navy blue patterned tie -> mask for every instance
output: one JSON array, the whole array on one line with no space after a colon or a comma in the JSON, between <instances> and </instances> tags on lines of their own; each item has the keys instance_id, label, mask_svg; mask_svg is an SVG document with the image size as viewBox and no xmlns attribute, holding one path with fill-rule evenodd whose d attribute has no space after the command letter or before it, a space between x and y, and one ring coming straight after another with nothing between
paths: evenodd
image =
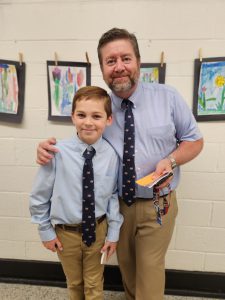
<instances>
[{"instance_id":1,"label":"navy blue patterned tie","mask_svg":"<svg viewBox=\"0 0 225 300\"><path fill-rule=\"evenodd\" d=\"M96 237L95 234L96 225L95 218L95 208L94 185L94 177L92 159L95 154L95 149L91 147L84 151L83 156L85 159L85 161L83 169L83 198L82 221L82 239L85 244L89 247L93 242L95 242Z\"/></svg>"},{"instance_id":2,"label":"navy blue patterned tie","mask_svg":"<svg viewBox=\"0 0 225 300\"><path fill-rule=\"evenodd\" d=\"M135 200L135 164L135 135L134 118L132 110L133 103L129 100L125 98L122 102L122 109L125 109L125 113L124 134L124 140L123 163L123 176L122 195L124 202L129 206L133 204Z\"/></svg>"}]
</instances>

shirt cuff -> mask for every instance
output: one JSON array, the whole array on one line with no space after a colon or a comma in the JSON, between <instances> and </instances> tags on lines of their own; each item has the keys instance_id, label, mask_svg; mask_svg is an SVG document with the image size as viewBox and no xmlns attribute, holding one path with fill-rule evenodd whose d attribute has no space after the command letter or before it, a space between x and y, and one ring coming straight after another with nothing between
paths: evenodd
<instances>
[{"instance_id":1,"label":"shirt cuff","mask_svg":"<svg viewBox=\"0 0 225 300\"><path fill-rule=\"evenodd\" d=\"M39 229L39 234L42 241L50 241L56 238L56 234L54 229L55 228L51 227L47 230L43 230Z\"/></svg>"},{"instance_id":2,"label":"shirt cuff","mask_svg":"<svg viewBox=\"0 0 225 300\"><path fill-rule=\"evenodd\" d=\"M120 230L117 230L113 228L108 227L108 230L106 240L110 241L111 242L117 242L119 240L119 236Z\"/></svg>"}]
</instances>

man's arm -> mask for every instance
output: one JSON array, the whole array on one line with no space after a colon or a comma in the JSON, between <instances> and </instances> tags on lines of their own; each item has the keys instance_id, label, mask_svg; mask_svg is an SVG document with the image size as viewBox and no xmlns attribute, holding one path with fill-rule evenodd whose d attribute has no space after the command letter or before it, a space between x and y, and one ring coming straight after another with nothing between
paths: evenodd
<instances>
[{"instance_id":1,"label":"man's arm","mask_svg":"<svg viewBox=\"0 0 225 300\"><path fill-rule=\"evenodd\" d=\"M172 158L173 156L176 161L177 165L182 165L190 161L196 157L201 151L203 147L204 141L203 143L203 138L200 139L195 141L182 141L177 149L172 153L171 152Z\"/></svg>"},{"instance_id":2,"label":"man's arm","mask_svg":"<svg viewBox=\"0 0 225 300\"><path fill-rule=\"evenodd\" d=\"M45 164L49 163L49 162L53 157L53 156L50 152L56 153L57 151L58 153L58 149L55 147L54 146L56 143L56 139L53 137L41 142L40 142L37 148L37 157L36 162L41 165L45 165Z\"/></svg>"},{"instance_id":3,"label":"man's arm","mask_svg":"<svg viewBox=\"0 0 225 300\"><path fill-rule=\"evenodd\" d=\"M174 158L178 166L186 163L190 161L196 157L201 151L203 147L203 140L201 137L201 139L194 141L182 141L179 145L177 149L173 151L170 155ZM166 158L162 160L157 164L155 172L159 175L163 173L171 171L172 169L170 159ZM165 187L169 184L172 179L172 177L171 177L166 181L159 187L160 189Z\"/></svg>"}]
</instances>

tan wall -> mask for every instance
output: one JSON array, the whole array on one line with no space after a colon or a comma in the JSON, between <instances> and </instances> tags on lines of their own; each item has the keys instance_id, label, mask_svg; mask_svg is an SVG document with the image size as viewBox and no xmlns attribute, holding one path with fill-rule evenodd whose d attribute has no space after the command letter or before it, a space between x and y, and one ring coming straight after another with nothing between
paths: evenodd
<instances>
[{"instance_id":1,"label":"tan wall","mask_svg":"<svg viewBox=\"0 0 225 300\"><path fill-rule=\"evenodd\" d=\"M41 246L35 225L30 224L28 208L28 200L34 175L37 169L35 161L36 146L39 140L52 136L59 138L69 137L73 131L72 126L48 121L47 96L46 60L53 60L55 50L58 54L59 60L70 61L85 61L85 51L87 51L92 65L92 83L105 87L98 64L96 50L98 40L101 34L112 27L123 27L136 34L140 47L142 62L159 62L161 50L165 52L165 59L167 64L166 83L173 85L183 94L189 106L192 106L194 59L198 57L198 48L202 48L204 57L218 57L225 56L225 20L224 16L225 0L190 0L151 0L153 1L123 0L114 1L98 0L81 1L75 0L54 1L34 0L0 0L0 59L18 60L18 52L23 52L26 65L26 86L25 109L23 123L19 125L0 122L0 258L6 258L44 260L57 260L54 254L50 253ZM225 127L224 122L199 123L201 130L205 138L205 147L201 155L194 161L182 167L182 180L178 190L179 202L179 216L167 257L167 268L176 269L225 272L225 194L224 190L225 174Z\"/></svg>"}]
</instances>

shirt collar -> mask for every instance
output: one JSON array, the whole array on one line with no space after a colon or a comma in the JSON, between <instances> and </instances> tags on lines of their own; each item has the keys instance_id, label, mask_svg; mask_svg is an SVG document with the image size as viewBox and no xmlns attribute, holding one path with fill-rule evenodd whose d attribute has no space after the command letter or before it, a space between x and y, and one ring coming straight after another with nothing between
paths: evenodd
<instances>
[{"instance_id":1,"label":"shirt collar","mask_svg":"<svg viewBox=\"0 0 225 300\"><path fill-rule=\"evenodd\" d=\"M74 141L77 146L79 152L80 151L82 155L83 153L86 149L87 148L90 146L91 146L95 149L96 153L97 154L100 150L102 143L102 136L93 144L89 145L85 143L81 140L80 139L76 133L74 136Z\"/></svg>"}]
</instances>

